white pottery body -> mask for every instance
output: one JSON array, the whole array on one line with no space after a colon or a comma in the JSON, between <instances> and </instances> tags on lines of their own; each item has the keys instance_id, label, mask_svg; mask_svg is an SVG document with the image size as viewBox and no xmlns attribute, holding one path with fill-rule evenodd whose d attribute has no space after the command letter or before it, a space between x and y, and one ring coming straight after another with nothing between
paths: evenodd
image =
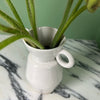
<instances>
[{"instance_id":1,"label":"white pottery body","mask_svg":"<svg viewBox=\"0 0 100 100\"><path fill-rule=\"evenodd\" d=\"M59 56L59 52L61 52L63 48L63 45L65 41L65 39L63 39L63 40L59 46L53 49L48 49L42 50L34 48L30 46L24 41L25 44L29 52L29 53L28 57L27 62L26 77L27 79L35 90L38 92L43 93L49 93L51 92L58 86L62 79L63 69L58 63L60 62L57 62L57 58L58 56L58 61L60 60L58 54ZM39 38L41 39L39 39L42 44L46 46L47 45L50 43L53 37L53 36L55 33L57 30L58 29L47 27L41 27L39 28L38 29L38 34L42 34L40 35L42 36L38 35L40 36ZM71 64L68 68L73 66L74 62L75 61L71 58L72 59ZM54 34L52 35L49 35L49 38L48 35L48 34Z\"/></svg>"}]
</instances>

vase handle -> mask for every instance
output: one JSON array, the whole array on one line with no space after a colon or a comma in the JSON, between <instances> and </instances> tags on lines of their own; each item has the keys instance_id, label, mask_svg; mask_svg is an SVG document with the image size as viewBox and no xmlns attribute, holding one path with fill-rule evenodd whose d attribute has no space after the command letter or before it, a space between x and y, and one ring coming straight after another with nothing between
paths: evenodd
<instances>
[{"instance_id":1,"label":"vase handle","mask_svg":"<svg viewBox=\"0 0 100 100\"><path fill-rule=\"evenodd\" d=\"M70 53L66 50L64 50L64 49L60 51L56 57L57 62L63 67L65 68L69 68L73 67L74 63L74 59ZM66 58L67 56L68 62L64 61L61 56L61 55L64 55Z\"/></svg>"}]
</instances>

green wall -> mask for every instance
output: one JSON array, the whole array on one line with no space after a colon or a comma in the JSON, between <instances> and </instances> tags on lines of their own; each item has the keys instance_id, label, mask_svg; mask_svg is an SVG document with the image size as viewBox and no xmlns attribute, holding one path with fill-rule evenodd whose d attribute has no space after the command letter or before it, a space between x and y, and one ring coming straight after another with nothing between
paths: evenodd
<instances>
[{"instance_id":1,"label":"green wall","mask_svg":"<svg viewBox=\"0 0 100 100\"><path fill-rule=\"evenodd\" d=\"M100 45L100 40L99 42L100 36L100 9L99 9L94 13L92 13L92 14L87 11L86 11L83 13L78 17L77 18L71 25L67 31L66 30L65 35L68 37L66 38L71 38L88 39L92 39L94 40L95 38ZM60 24L64 11L67 1L68 0L35 0L36 8L36 14L37 22L37 26L47 26L54 27L58 28L58 27ZM17 10L19 13L26 27L30 28L29 19L28 21L27 13L26 9L25 0L12 0L12 1L17 9ZM2 9L6 12L12 16L13 16L6 3L5 0L0 0L0 9ZM4 23L5 22L0 19L0 22ZM75 0L74 4L75 6L75 4L77 0Z\"/></svg>"}]
</instances>

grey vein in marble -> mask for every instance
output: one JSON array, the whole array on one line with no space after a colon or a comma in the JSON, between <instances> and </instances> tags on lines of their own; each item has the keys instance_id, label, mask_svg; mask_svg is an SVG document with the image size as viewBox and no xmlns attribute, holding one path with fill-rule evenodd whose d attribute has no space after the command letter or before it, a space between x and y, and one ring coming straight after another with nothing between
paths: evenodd
<instances>
[{"instance_id":1,"label":"grey vein in marble","mask_svg":"<svg viewBox=\"0 0 100 100\"><path fill-rule=\"evenodd\" d=\"M38 99L38 100L42 100L42 96L44 95L41 94Z\"/></svg>"},{"instance_id":2,"label":"grey vein in marble","mask_svg":"<svg viewBox=\"0 0 100 100\"><path fill-rule=\"evenodd\" d=\"M69 75L72 77L80 80L79 76L78 76L74 74Z\"/></svg>"},{"instance_id":3,"label":"grey vein in marble","mask_svg":"<svg viewBox=\"0 0 100 100\"><path fill-rule=\"evenodd\" d=\"M21 79L22 78L18 75L17 71L18 65L17 65L9 60L5 57L2 55L0 55L0 57L2 60L0 60L0 65L4 67L8 72L9 74L9 78L11 82L11 85L12 87L15 92L16 96L18 99L19 100L31 100L29 99L25 96L26 92L26 91L23 90L20 86L20 85L14 77L13 73L14 74L19 78ZM3 62L1 61L3 60Z\"/></svg>"},{"instance_id":4,"label":"grey vein in marble","mask_svg":"<svg viewBox=\"0 0 100 100\"><path fill-rule=\"evenodd\" d=\"M94 87L100 91L100 81L99 81L95 79L94 79L96 83L95 82Z\"/></svg>"},{"instance_id":5,"label":"grey vein in marble","mask_svg":"<svg viewBox=\"0 0 100 100\"><path fill-rule=\"evenodd\" d=\"M60 85L56 88L54 92L64 97L65 98L70 98L71 96L71 95L80 100L88 100L88 99L84 97L80 94L70 88L66 86L61 84L62 85Z\"/></svg>"},{"instance_id":6,"label":"grey vein in marble","mask_svg":"<svg viewBox=\"0 0 100 100\"><path fill-rule=\"evenodd\" d=\"M76 65L90 72L94 74L100 78L100 71L97 70L91 67L86 64L85 64L80 61L77 61L76 59Z\"/></svg>"}]
</instances>

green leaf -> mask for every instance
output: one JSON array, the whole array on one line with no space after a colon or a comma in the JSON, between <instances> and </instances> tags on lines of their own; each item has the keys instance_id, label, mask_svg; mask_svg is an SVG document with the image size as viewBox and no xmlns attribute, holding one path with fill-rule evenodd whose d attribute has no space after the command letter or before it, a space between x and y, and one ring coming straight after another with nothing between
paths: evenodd
<instances>
[{"instance_id":1,"label":"green leaf","mask_svg":"<svg viewBox=\"0 0 100 100\"><path fill-rule=\"evenodd\" d=\"M31 46L35 48L37 48L35 44L34 46L34 43L31 41L27 39L24 39L25 41L26 42Z\"/></svg>"},{"instance_id":2,"label":"green leaf","mask_svg":"<svg viewBox=\"0 0 100 100\"><path fill-rule=\"evenodd\" d=\"M5 25L0 24L0 31L1 31L13 34L19 34L21 32L19 30L11 28L12 27L3 26Z\"/></svg>"},{"instance_id":3,"label":"green leaf","mask_svg":"<svg viewBox=\"0 0 100 100\"><path fill-rule=\"evenodd\" d=\"M71 23L71 21L72 23L74 19L78 16L84 11L87 9L87 6L85 5L86 6L82 6L74 15L70 17L64 26L60 34L62 35L64 33Z\"/></svg>"},{"instance_id":4,"label":"green leaf","mask_svg":"<svg viewBox=\"0 0 100 100\"><path fill-rule=\"evenodd\" d=\"M56 46L59 42L64 33L71 23L71 21L72 23L74 19L78 16L84 11L87 9L86 5L82 7L72 16L71 16L65 24L63 28L59 34L56 34L54 40L52 44L52 48Z\"/></svg>"},{"instance_id":5,"label":"green leaf","mask_svg":"<svg viewBox=\"0 0 100 100\"><path fill-rule=\"evenodd\" d=\"M22 25L23 28L24 26L21 19L16 10L14 6L11 1L12 0L6 0L10 8L18 22Z\"/></svg>"},{"instance_id":6,"label":"green leaf","mask_svg":"<svg viewBox=\"0 0 100 100\"><path fill-rule=\"evenodd\" d=\"M62 28L66 22L71 9L72 3L73 5L73 0L68 0L67 6L65 10L64 16L60 27Z\"/></svg>"},{"instance_id":7,"label":"green leaf","mask_svg":"<svg viewBox=\"0 0 100 100\"><path fill-rule=\"evenodd\" d=\"M6 39L1 42L0 43L0 50L12 43L17 40L23 38L27 36L24 35L14 35Z\"/></svg>"},{"instance_id":8,"label":"green leaf","mask_svg":"<svg viewBox=\"0 0 100 100\"><path fill-rule=\"evenodd\" d=\"M31 19L32 15L31 17L31 12L29 4L29 2L30 1L26 0L26 3L28 15L30 22L32 25L31 21L32 23L32 17Z\"/></svg>"},{"instance_id":9,"label":"green leaf","mask_svg":"<svg viewBox=\"0 0 100 100\"><path fill-rule=\"evenodd\" d=\"M32 36L27 36L26 38L29 43L32 44L34 43L35 46L41 49L44 49L44 47L39 41L34 38L30 37ZM34 46L33 45L33 47L34 47Z\"/></svg>"},{"instance_id":10,"label":"green leaf","mask_svg":"<svg viewBox=\"0 0 100 100\"><path fill-rule=\"evenodd\" d=\"M75 13L79 8L83 1L84 0L79 0L76 5L71 14L70 17L75 14Z\"/></svg>"},{"instance_id":11,"label":"green leaf","mask_svg":"<svg viewBox=\"0 0 100 100\"><path fill-rule=\"evenodd\" d=\"M61 31L65 24L67 20L72 6L73 2L73 0L68 0L68 1L64 14L61 24L59 27L57 32L51 44L51 48L53 44L53 42L54 42L57 35L60 34ZM56 43L56 45L57 45L57 44Z\"/></svg>"},{"instance_id":12,"label":"green leaf","mask_svg":"<svg viewBox=\"0 0 100 100\"><path fill-rule=\"evenodd\" d=\"M6 39L1 42L0 43L0 50L12 43L17 40L22 38L26 38L30 44L32 42L35 44L33 45L37 45L35 46L41 49L45 49L44 48L37 40L33 38L29 35L21 34L22 35L17 34L15 35L14 35Z\"/></svg>"},{"instance_id":13,"label":"green leaf","mask_svg":"<svg viewBox=\"0 0 100 100\"><path fill-rule=\"evenodd\" d=\"M26 3L28 15L30 22L32 28L34 32L34 35L33 35L35 39L38 39L37 32L36 24L35 13L34 0L26 0Z\"/></svg>"},{"instance_id":14,"label":"green leaf","mask_svg":"<svg viewBox=\"0 0 100 100\"><path fill-rule=\"evenodd\" d=\"M2 18L12 26L15 28L20 29L20 27L21 25L12 18L5 13L1 10L0 11L0 17Z\"/></svg>"}]
</instances>

